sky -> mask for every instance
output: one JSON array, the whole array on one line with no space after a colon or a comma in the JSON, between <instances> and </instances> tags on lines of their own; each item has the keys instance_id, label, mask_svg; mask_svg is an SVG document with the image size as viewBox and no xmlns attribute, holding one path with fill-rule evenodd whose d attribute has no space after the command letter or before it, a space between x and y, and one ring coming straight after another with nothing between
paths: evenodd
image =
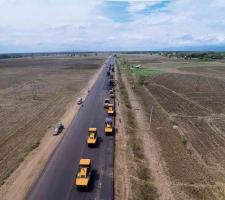
<instances>
[{"instance_id":1,"label":"sky","mask_svg":"<svg viewBox=\"0 0 225 200\"><path fill-rule=\"evenodd\" d=\"M225 0L149 0L145 1L137 0L110 0L10 0L0 0L0 53L13 52L33 52L56 51L109 51L116 50L125 51L132 50L154 50L165 49L173 47L180 48L185 47L194 48L200 46L208 46L212 45L221 46L225 46Z\"/></svg>"}]
</instances>

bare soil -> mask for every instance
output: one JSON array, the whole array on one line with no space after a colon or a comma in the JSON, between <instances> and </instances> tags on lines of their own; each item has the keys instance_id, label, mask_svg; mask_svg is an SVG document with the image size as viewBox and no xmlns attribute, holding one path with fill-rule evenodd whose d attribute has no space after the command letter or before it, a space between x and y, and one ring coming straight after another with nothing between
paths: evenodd
<instances>
[{"instance_id":1,"label":"bare soil","mask_svg":"<svg viewBox=\"0 0 225 200\"><path fill-rule=\"evenodd\" d=\"M115 178L115 200L119 200L123 199L124 200L128 200L131 188L131 185L129 181L128 165L127 144L127 138L125 130L125 126L123 118L121 100L120 94L117 89L116 92L116 110L117 114L116 121L116 133L115 140L116 138L115 147L115 157L116 157L114 166Z\"/></svg>"},{"instance_id":2,"label":"bare soil","mask_svg":"<svg viewBox=\"0 0 225 200\"><path fill-rule=\"evenodd\" d=\"M142 140L144 153L145 156L148 161L148 168L150 169L154 186L156 187L158 191L156 192L160 195L156 198L158 199L164 199L173 200L174 198L172 192L170 179L169 178L165 172L166 170L163 158L161 156L161 150L159 145L155 137L153 132L149 129L149 120L146 116L139 98L138 98L132 90L126 78L124 78L124 80L128 93L130 99L132 99L131 104L132 107L135 111L135 115L137 120L138 132L139 138Z\"/></svg>"}]
</instances>

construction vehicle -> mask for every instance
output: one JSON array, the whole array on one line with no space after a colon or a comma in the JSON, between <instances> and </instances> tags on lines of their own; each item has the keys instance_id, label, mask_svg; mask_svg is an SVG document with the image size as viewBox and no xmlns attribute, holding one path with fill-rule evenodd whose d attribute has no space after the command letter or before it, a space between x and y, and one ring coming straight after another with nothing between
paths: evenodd
<instances>
[{"instance_id":1,"label":"construction vehicle","mask_svg":"<svg viewBox=\"0 0 225 200\"><path fill-rule=\"evenodd\" d=\"M98 139L97 134L97 128L89 128L88 133L87 143L89 147L95 146L97 143L97 137Z\"/></svg>"},{"instance_id":2,"label":"construction vehicle","mask_svg":"<svg viewBox=\"0 0 225 200\"><path fill-rule=\"evenodd\" d=\"M115 95L113 90L112 88L109 92L110 98L115 98Z\"/></svg>"},{"instance_id":3,"label":"construction vehicle","mask_svg":"<svg viewBox=\"0 0 225 200\"><path fill-rule=\"evenodd\" d=\"M115 84L114 79L109 79L108 84L109 88L111 86L112 88Z\"/></svg>"},{"instance_id":4,"label":"construction vehicle","mask_svg":"<svg viewBox=\"0 0 225 200\"><path fill-rule=\"evenodd\" d=\"M92 171L91 168L91 159L80 159L78 172L77 173L75 181L75 186L76 184L77 189L88 189L91 178Z\"/></svg>"},{"instance_id":5,"label":"construction vehicle","mask_svg":"<svg viewBox=\"0 0 225 200\"><path fill-rule=\"evenodd\" d=\"M109 116L114 115L114 105L112 104L108 104L108 112L107 112Z\"/></svg>"},{"instance_id":6,"label":"construction vehicle","mask_svg":"<svg viewBox=\"0 0 225 200\"><path fill-rule=\"evenodd\" d=\"M105 119L105 129L104 127L105 131L106 136L107 135L111 135L113 132L113 123L112 118L108 117Z\"/></svg>"},{"instance_id":7,"label":"construction vehicle","mask_svg":"<svg viewBox=\"0 0 225 200\"><path fill-rule=\"evenodd\" d=\"M110 102L109 98L105 98L104 104L104 108L108 108L108 105Z\"/></svg>"}]
</instances>

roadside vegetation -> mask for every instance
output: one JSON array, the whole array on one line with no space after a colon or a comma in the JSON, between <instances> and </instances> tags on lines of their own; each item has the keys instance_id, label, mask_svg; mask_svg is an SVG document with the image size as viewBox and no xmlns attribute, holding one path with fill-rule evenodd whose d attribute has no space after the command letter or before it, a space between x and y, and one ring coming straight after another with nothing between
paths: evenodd
<instances>
[{"instance_id":1,"label":"roadside vegetation","mask_svg":"<svg viewBox=\"0 0 225 200\"><path fill-rule=\"evenodd\" d=\"M163 52L162 55L169 57L173 57L182 58L188 60L195 60L206 61L210 61L224 59L225 57L225 53L223 52Z\"/></svg>"},{"instance_id":2,"label":"roadside vegetation","mask_svg":"<svg viewBox=\"0 0 225 200\"><path fill-rule=\"evenodd\" d=\"M131 194L129 194L129 199L138 200L142 199L147 200L155 199L158 195L156 189L152 183L152 179L150 171L144 154L142 141L139 136L138 131L137 122L134 111L131 104L128 92L123 79L126 78L130 79L130 72L127 68L127 62L122 60L119 62L117 62L117 72L118 76L119 90L121 95L121 99L123 107L122 106L126 128L126 134L128 139L127 142L128 149L127 150L127 159L129 163L128 171L131 185L130 192L131 190ZM127 75L123 77L122 73Z\"/></svg>"},{"instance_id":3,"label":"roadside vegetation","mask_svg":"<svg viewBox=\"0 0 225 200\"><path fill-rule=\"evenodd\" d=\"M130 52L121 52L123 56L132 55L143 57L154 55L159 55L171 58L180 58L190 60L209 61L213 61L223 59L225 59L225 52L218 52L210 51L206 52L198 51L144 51L146 52L138 51L139 52L133 51Z\"/></svg>"},{"instance_id":4,"label":"roadside vegetation","mask_svg":"<svg viewBox=\"0 0 225 200\"><path fill-rule=\"evenodd\" d=\"M161 70L159 70L148 68L132 68L132 72L137 76L146 76L153 77L159 75L163 73Z\"/></svg>"}]
</instances>

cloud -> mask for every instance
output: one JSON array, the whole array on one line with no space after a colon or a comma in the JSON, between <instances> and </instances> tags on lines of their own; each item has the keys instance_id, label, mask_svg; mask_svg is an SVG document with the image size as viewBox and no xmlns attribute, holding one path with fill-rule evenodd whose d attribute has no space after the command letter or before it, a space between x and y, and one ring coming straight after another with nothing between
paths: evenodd
<instances>
[{"instance_id":1,"label":"cloud","mask_svg":"<svg viewBox=\"0 0 225 200\"><path fill-rule=\"evenodd\" d=\"M158 5L160 7L162 3L168 2L168 0L150 0L148 1L128 1L129 4L128 11L132 13L136 13L142 11L144 11L146 9L150 8L150 9L155 6Z\"/></svg>"},{"instance_id":2,"label":"cloud","mask_svg":"<svg viewBox=\"0 0 225 200\"><path fill-rule=\"evenodd\" d=\"M177 47L184 45L199 45L222 44L225 42L225 2L222 0L184 0L180 1L176 0L164 1L160 0L152 1L121 1L85 0L0 0L0 52L9 51L23 51L78 50L148 50L160 48Z\"/></svg>"}]
</instances>

